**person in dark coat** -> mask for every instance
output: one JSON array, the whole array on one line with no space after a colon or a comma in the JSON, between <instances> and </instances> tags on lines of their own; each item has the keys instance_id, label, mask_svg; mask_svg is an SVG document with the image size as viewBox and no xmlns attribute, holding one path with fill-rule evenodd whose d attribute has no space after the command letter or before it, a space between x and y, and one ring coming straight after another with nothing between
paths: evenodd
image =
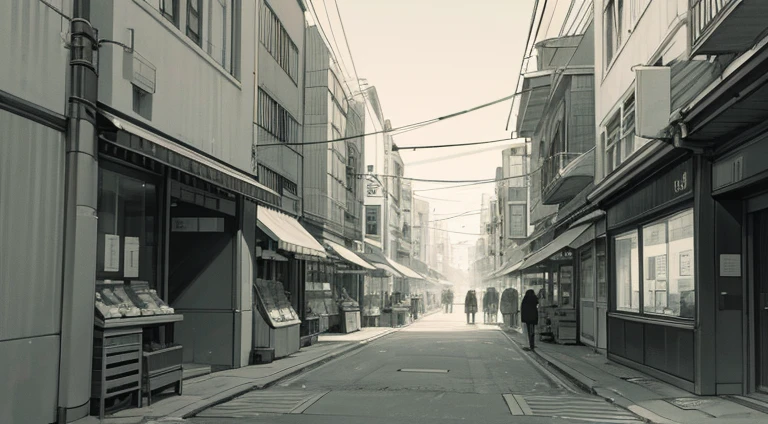
<instances>
[{"instance_id":1,"label":"person in dark coat","mask_svg":"<svg viewBox=\"0 0 768 424\"><path fill-rule=\"evenodd\" d=\"M467 316L467 323L470 324L470 313L472 318L471 323L474 324L475 322L475 315L478 309L477 299L475 290L469 290L465 298L465 312Z\"/></svg>"},{"instance_id":2,"label":"person in dark coat","mask_svg":"<svg viewBox=\"0 0 768 424\"><path fill-rule=\"evenodd\" d=\"M539 301L534 291L529 289L526 292L521 303L521 321L525 323L528 336L530 349L534 351L534 346L535 328L538 323L538 305Z\"/></svg>"},{"instance_id":3,"label":"person in dark coat","mask_svg":"<svg viewBox=\"0 0 768 424\"><path fill-rule=\"evenodd\" d=\"M452 313L454 297L454 294L451 289L448 289L447 294L447 306L446 310L448 313Z\"/></svg>"}]
</instances>

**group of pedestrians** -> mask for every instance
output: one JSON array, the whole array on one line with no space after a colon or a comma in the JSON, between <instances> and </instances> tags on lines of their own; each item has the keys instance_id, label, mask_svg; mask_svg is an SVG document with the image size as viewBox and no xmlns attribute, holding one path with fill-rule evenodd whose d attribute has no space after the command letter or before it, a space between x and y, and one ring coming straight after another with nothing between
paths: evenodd
<instances>
[{"instance_id":1,"label":"group of pedestrians","mask_svg":"<svg viewBox=\"0 0 768 424\"><path fill-rule=\"evenodd\" d=\"M520 309L521 321L525 324L525 328L529 341L529 346L530 350L534 350L535 346L535 332L539 317L538 310L539 301L537 296L534 291L529 289L526 292L522 300ZM475 324L475 315L478 311L478 304L477 295L475 290L469 290L466 295L464 305L465 313L467 317L467 324ZM498 309L498 293L494 292L489 299L484 299L484 312L489 313L490 308L494 306ZM453 293L449 292L451 301L450 310L452 313L452 305ZM448 307L446 304L446 313L448 313ZM443 298L446 299L445 291Z\"/></svg>"}]
</instances>

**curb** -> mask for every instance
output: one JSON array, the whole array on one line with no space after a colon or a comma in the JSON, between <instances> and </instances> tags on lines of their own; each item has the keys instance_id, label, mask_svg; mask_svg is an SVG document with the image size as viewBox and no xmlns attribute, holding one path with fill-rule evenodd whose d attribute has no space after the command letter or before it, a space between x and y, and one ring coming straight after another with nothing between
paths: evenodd
<instances>
[{"instance_id":1,"label":"curb","mask_svg":"<svg viewBox=\"0 0 768 424\"><path fill-rule=\"evenodd\" d=\"M271 387L280 382L305 372L319 367L351 352L362 348L374 341L401 330L397 328L391 331L377 335L368 339L356 342L350 346L325 356L301 365L279 377L267 382L261 383L246 384L238 386L208 398L204 405L192 405L183 408L169 415L162 417L144 417L151 420L168 419L185 419L193 417L202 411L229 401L246 393L255 390L262 390Z\"/></svg>"}]
</instances>

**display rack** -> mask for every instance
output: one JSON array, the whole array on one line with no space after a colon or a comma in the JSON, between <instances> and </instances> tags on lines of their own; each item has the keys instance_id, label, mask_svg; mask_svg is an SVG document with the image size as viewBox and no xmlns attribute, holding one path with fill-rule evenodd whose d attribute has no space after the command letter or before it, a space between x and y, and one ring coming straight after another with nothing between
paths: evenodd
<instances>
[{"instance_id":1,"label":"display rack","mask_svg":"<svg viewBox=\"0 0 768 424\"><path fill-rule=\"evenodd\" d=\"M92 385L91 397L99 401L92 404L92 414L96 406L95 412L102 420L104 417L106 400L125 394L130 393L132 397L132 402L137 407L141 407L142 402L141 385L142 331L140 327L111 329L99 328L94 329L93 360Z\"/></svg>"},{"instance_id":2,"label":"display rack","mask_svg":"<svg viewBox=\"0 0 768 424\"><path fill-rule=\"evenodd\" d=\"M255 309L253 330L254 352L262 356L261 362L265 362L262 353L270 352L270 360L290 355L298 351L300 346L300 327L301 321L286 296L282 283L274 280L257 279L253 285Z\"/></svg>"}]
</instances>

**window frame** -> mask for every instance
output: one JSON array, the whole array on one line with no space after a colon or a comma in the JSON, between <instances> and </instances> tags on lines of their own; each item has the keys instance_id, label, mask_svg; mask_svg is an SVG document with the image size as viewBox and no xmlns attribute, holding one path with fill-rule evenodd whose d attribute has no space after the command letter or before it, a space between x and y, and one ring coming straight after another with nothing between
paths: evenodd
<instances>
[{"instance_id":1,"label":"window frame","mask_svg":"<svg viewBox=\"0 0 768 424\"><path fill-rule=\"evenodd\" d=\"M203 47L202 32L203 24L202 26L203 18L203 0L187 0L186 31L186 36L202 49ZM197 20L197 29L195 30L191 25L191 16L195 16ZM192 5L196 3L196 8Z\"/></svg>"},{"instance_id":2,"label":"window frame","mask_svg":"<svg viewBox=\"0 0 768 424\"><path fill-rule=\"evenodd\" d=\"M694 295L699 290L697 270L695 268L695 260L697 253L696 247L695 218L696 212L694 207L689 201L655 216L651 219L636 223L618 230L609 234L608 240L610 248L610 258L606 261L610 269L611 279L608 283L610 295L606 297L610 302L610 311L614 313L626 314L651 319L659 319L687 323L695 323L697 319L694 306L694 317L689 317L646 311L645 298L646 259L645 255L644 236L645 228L660 224L665 224L665 236L667 248L667 273L669 273L669 231L668 224L671 219L691 213L693 246L692 250L693 256L693 271L692 280ZM616 261L618 256L616 250L616 243L617 239L632 233L636 234L637 240L636 260L638 264L638 290L640 294L638 298L638 311L619 309L618 271ZM667 296L669 293L669 281L667 281Z\"/></svg>"},{"instance_id":3,"label":"window frame","mask_svg":"<svg viewBox=\"0 0 768 424\"><path fill-rule=\"evenodd\" d=\"M298 65L299 61L299 49L270 5L264 1L260 0L259 5L261 12L259 15L259 26L263 28L259 33L259 41L278 64L294 83L298 86L300 74ZM295 62L295 66L291 65Z\"/></svg>"},{"instance_id":4,"label":"window frame","mask_svg":"<svg viewBox=\"0 0 768 424\"><path fill-rule=\"evenodd\" d=\"M600 138L600 142L603 155L603 162L602 164L604 175L607 176L614 172L636 152L643 145L638 141L643 140L635 134L636 104L635 91L631 90L627 95L623 96L618 104L618 108L614 109L608 116L610 117L601 127ZM615 134L608 129L616 130ZM627 124L631 119L632 125ZM614 122L616 125L615 129L613 126Z\"/></svg>"}]
</instances>

